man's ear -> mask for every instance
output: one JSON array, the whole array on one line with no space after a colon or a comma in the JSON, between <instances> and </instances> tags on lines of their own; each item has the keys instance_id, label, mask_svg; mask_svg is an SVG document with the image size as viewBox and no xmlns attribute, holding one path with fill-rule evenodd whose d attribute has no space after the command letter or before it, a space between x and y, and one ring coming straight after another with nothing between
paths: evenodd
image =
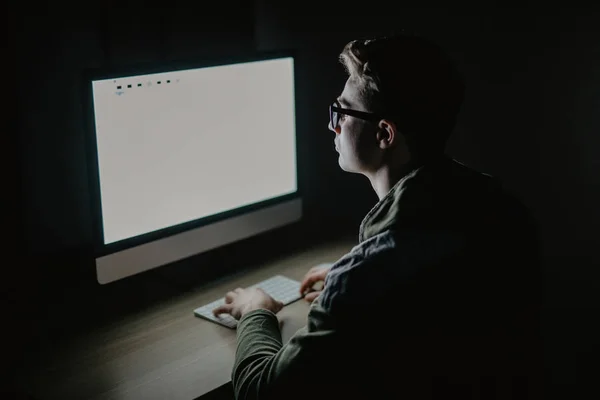
<instances>
[{"instance_id":1,"label":"man's ear","mask_svg":"<svg viewBox=\"0 0 600 400\"><path fill-rule=\"evenodd\" d=\"M396 124L392 121L385 119L381 119L378 124L377 138L378 144L381 149L385 149L394 147L398 145L399 141L403 140L402 133L398 132Z\"/></svg>"}]
</instances>

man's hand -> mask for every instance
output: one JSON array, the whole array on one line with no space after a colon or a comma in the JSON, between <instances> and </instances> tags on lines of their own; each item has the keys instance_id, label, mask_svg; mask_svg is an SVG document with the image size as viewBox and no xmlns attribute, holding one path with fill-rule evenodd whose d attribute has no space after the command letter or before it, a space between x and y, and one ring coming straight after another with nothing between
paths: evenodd
<instances>
[{"instance_id":1,"label":"man's hand","mask_svg":"<svg viewBox=\"0 0 600 400\"><path fill-rule=\"evenodd\" d=\"M327 274L331 268L332 264L320 264L310 269L305 276L302 281L300 287L300 294L304 296L304 298L307 302L311 302L321 293L322 289L313 290L313 287L316 283L324 281Z\"/></svg>"},{"instance_id":2,"label":"man's hand","mask_svg":"<svg viewBox=\"0 0 600 400\"><path fill-rule=\"evenodd\" d=\"M217 316L224 313L229 314L238 321L241 318L248 312L259 309L265 309L277 313L282 309L283 303L274 299L259 288L244 289L238 288L227 293L225 297L225 304L222 305L213 310L213 314Z\"/></svg>"}]
</instances>

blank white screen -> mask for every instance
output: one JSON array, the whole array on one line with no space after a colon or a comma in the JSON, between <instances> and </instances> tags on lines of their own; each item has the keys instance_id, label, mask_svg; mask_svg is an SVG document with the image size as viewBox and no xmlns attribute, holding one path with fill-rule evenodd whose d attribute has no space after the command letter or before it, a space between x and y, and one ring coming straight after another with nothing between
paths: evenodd
<instances>
[{"instance_id":1,"label":"blank white screen","mask_svg":"<svg viewBox=\"0 0 600 400\"><path fill-rule=\"evenodd\" d=\"M97 146L104 243L110 243L291 193L297 191L296 166L293 61L292 57L271 60L96 81L92 81Z\"/></svg>"}]
</instances>

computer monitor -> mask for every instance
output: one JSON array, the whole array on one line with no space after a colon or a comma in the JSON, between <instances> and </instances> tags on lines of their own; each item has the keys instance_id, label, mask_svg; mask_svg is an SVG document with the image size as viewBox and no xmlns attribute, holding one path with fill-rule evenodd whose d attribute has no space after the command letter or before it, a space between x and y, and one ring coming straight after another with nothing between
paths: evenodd
<instances>
[{"instance_id":1,"label":"computer monitor","mask_svg":"<svg viewBox=\"0 0 600 400\"><path fill-rule=\"evenodd\" d=\"M158 267L298 221L302 218L302 200L298 189L296 144L294 56L277 54L254 56L250 58L169 65L153 65L118 71L96 71L87 76L89 108L89 161L94 219L95 262L98 282L104 284Z\"/></svg>"}]
</instances>

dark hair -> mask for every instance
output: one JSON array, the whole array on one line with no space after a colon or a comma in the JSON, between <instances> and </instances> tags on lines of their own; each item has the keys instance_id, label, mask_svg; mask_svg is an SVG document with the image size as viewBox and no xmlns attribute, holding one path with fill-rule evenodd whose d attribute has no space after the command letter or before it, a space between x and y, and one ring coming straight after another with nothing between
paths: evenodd
<instances>
[{"instance_id":1,"label":"dark hair","mask_svg":"<svg viewBox=\"0 0 600 400\"><path fill-rule=\"evenodd\" d=\"M443 152L448 138L453 131L464 97L464 83L454 64L448 55L436 44L424 38L409 33L366 40L355 40L348 43L340 55L340 60L345 67L350 77L357 80L366 106L370 111L379 113L394 121L402 133L406 135L411 151L421 155Z\"/></svg>"}]
</instances>

